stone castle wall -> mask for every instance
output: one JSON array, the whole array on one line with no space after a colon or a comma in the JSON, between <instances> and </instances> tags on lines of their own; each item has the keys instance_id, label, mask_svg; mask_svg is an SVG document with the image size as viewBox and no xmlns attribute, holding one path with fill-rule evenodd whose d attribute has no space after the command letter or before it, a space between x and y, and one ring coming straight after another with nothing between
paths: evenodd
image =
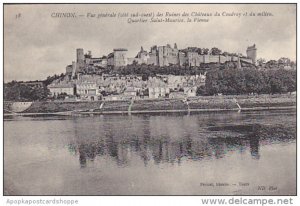
<instances>
[{"instance_id":1,"label":"stone castle wall","mask_svg":"<svg viewBox=\"0 0 300 206\"><path fill-rule=\"evenodd\" d=\"M237 62L239 57L235 56L213 55L209 54L205 55L198 54L197 52L187 50L178 51L176 43L173 48L168 44L165 46L151 46L150 52L144 51L142 47L140 52L133 58L127 58L127 49L122 48L116 49L105 58L92 58L91 53L84 55L84 51L81 47L76 50L76 62L66 68L66 73L72 73L72 77L76 73L80 72L86 65L90 65L106 67L120 67L136 63L137 64L143 64L159 66L179 65L182 66L200 66L201 63L223 63L231 61ZM256 62L256 49L255 45L247 48L247 58L241 58L242 61L247 62L252 64Z\"/></svg>"}]
</instances>

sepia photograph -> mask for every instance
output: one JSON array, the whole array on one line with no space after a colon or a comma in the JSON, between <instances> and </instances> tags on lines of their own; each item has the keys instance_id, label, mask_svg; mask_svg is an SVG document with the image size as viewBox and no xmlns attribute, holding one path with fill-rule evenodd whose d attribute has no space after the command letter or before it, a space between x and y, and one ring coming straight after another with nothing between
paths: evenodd
<instances>
[{"instance_id":1,"label":"sepia photograph","mask_svg":"<svg viewBox=\"0 0 300 206\"><path fill-rule=\"evenodd\" d=\"M297 4L145 4L46 4L4 3L3 8L3 196L175 196L297 196L297 97Z\"/></svg>"}]
</instances>

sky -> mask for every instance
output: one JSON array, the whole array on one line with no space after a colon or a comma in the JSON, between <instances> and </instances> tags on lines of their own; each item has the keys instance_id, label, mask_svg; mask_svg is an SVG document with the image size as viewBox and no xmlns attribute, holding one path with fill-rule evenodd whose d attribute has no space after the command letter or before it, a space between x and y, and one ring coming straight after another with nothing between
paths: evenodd
<instances>
[{"instance_id":1,"label":"sky","mask_svg":"<svg viewBox=\"0 0 300 206\"><path fill-rule=\"evenodd\" d=\"M179 49L194 46L204 48L218 47L223 51L246 54L247 47L256 44L258 58L263 58L267 60L287 57L296 61L296 4L290 4L196 4L191 5L183 4L178 5L170 4L155 5L151 4L129 5L94 4L90 5L63 4L55 5L40 4L30 5L4 5L4 82L15 80L22 81L44 79L48 76L65 72L65 67L76 60L76 48L83 48L84 52L91 51L94 58L111 53L114 48L128 48L128 57L134 57L143 45L144 50L149 50L151 46L156 45L177 44ZM113 12L117 13L126 12L132 13L153 12L171 13L194 12L217 13L235 13L268 12L274 16L262 17L253 16L243 17L232 16L208 17L209 21L200 23L142 23L128 24L126 18L59 18L51 17L54 13L73 12L77 15L91 13L96 14Z\"/></svg>"}]
</instances>

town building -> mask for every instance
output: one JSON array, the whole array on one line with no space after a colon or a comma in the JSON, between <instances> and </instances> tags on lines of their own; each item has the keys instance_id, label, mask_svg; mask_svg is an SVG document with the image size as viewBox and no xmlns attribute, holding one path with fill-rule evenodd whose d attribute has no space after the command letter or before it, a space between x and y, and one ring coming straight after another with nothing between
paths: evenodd
<instances>
[{"instance_id":1,"label":"town building","mask_svg":"<svg viewBox=\"0 0 300 206\"><path fill-rule=\"evenodd\" d=\"M150 77L148 81L149 98L151 99L160 98L164 98L168 97L170 92L170 88L168 86L162 79L155 77Z\"/></svg>"},{"instance_id":2,"label":"town building","mask_svg":"<svg viewBox=\"0 0 300 206\"><path fill-rule=\"evenodd\" d=\"M188 97L195 97L197 92L197 86L187 86L185 87L184 88L184 94Z\"/></svg>"},{"instance_id":3,"label":"town building","mask_svg":"<svg viewBox=\"0 0 300 206\"><path fill-rule=\"evenodd\" d=\"M94 101L99 100L101 99L101 95L99 87L100 82L102 81L102 77L98 75L78 75L77 79L74 81L76 85L76 95L82 100L87 100Z\"/></svg>"},{"instance_id":4,"label":"town building","mask_svg":"<svg viewBox=\"0 0 300 206\"><path fill-rule=\"evenodd\" d=\"M76 95L78 100L83 100L96 101L103 98L108 99L127 99L148 98L152 99L161 98L170 98L170 95L174 92L183 92L184 97L191 97L196 96L197 88L205 84L206 74L177 76L173 75L158 75L154 77L149 77L149 80L143 80L140 76L130 75L132 76L100 75L96 75L80 74L79 72L76 79L69 80L67 77L61 80L55 80L52 84L48 86L52 96L57 96L58 94L65 93L72 96ZM114 98L110 98L109 96L114 96ZM174 99L175 95L172 95Z\"/></svg>"},{"instance_id":5,"label":"town building","mask_svg":"<svg viewBox=\"0 0 300 206\"><path fill-rule=\"evenodd\" d=\"M133 87L130 87L126 88L126 89L123 93L124 98L127 99L135 99L137 95L137 92L135 88Z\"/></svg>"},{"instance_id":6,"label":"town building","mask_svg":"<svg viewBox=\"0 0 300 206\"><path fill-rule=\"evenodd\" d=\"M98 100L100 99L98 98L100 95L99 90L96 83L94 82L77 82L76 85L76 94L80 96L81 99L85 100L89 100L93 101Z\"/></svg>"},{"instance_id":7,"label":"town building","mask_svg":"<svg viewBox=\"0 0 300 206\"><path fill-rule=\"evenodd\" d=\"M75 95L75 86L72 82L58 81L54 81L46 88L48 88L50 92L50 96L59 96L57 95L62 94L71 95L69 96Z\"/></svg>"}]
</instances>

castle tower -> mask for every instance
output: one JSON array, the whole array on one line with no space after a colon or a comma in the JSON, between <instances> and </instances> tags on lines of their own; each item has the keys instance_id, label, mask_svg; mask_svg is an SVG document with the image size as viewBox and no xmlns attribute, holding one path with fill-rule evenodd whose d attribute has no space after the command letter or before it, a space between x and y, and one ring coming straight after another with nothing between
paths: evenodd
<instances>
[{"instance_id":1,"label":"castle tower","mask_svg":"<svg viewBox=\"0 0 300 206\"><path fill-rule=\"evenodd\" d=\"M163 46L159 46L158 49L158 56L157 54L158 58L158 65L162 67L163 66L165 66L164 59L164 52L165 48L164 50L165 47Z\"/></svg>"},{"instance_id":2,"label":"castle tower","mask_svg":"<svg viewBox=\"0 0 300 206\"><path fill-rule=\"evenodd\" d=\"M76 72L76 65L75 61L72 61L72 78L75 76Z\"/></svg>"},{"instance_id":3,"label":"castle tower","mask_svg":"<svg viewBox=\"0 0 300 206\"><path fill-rule=\"evenodd\" d=\"M78 48L76 51L77 58L76 65L77 67L76 72L81 71L84 66L84 50L82 48Z\"/></svg>"},{"instance_id":4,"label":"castle tower","mask_svg":"<svg viewBox=\"0 0 300 206\"><path fill-rule=\"evenodd\" d=\"M77 55L77 63L79 63L79 64L84 62L84 50L82 48L78 48L76 51Z\"/></svg>"},{"instance_id":5,"label":"castle tower","mask_svg":"<svg viewBox=\"0 0 300 206\"><path fill-rule=\"evenodd\" d=\"M157 46L155 45L156 46L152 46L151 49L151 53L156 54L157 52Z\"/></svg>"},{"instance_id":6,"label":"castle tower","mask_svg":"<svg viewBox=\"0 0 300 206\"><path fill-rule=\"evenodd\" d=\"M115 51L113 52L114 56L114 66L117 67L126 66L127 64L127 52L128 50L124 48L118 48L113 50Z\"/></svg>"},{"instance_id":7,"label":"castle tower","mask_svg":"<svg viewBox=\"0 0 300 206\"><path fill-rule=\"evenodd\" d=\"M252 59L252 63L255 64L256 64L257 53L257 49L255 43L253 46L249 46L246 51L247 55L247 59L248 58Z\"/></svg>"}]
</instances>

